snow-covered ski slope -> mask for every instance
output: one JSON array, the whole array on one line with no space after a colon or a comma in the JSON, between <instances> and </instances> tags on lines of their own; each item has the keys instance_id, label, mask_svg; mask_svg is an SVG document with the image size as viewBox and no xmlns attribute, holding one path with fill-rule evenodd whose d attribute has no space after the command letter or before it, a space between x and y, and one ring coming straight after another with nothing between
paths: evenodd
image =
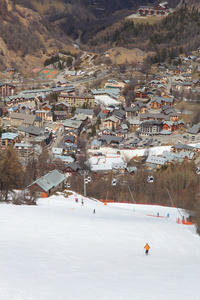
<instances>
[{"instance_id":1,"label":"snow-covered ski slope","mask_svg":"<svg viewBox=\"0 0 200 300\"><path fill-rule=\"evenodd\" d=\"M134 300L189 300L200 300L200 237L196 235L194 226L181 225L176 223L176 219L179 215L177 210L173 208L154 206L122 204L104 204L86 199L83 207L79 196L79 203L74 202L74 197L54 196L48 199L40 199L37 206L19 206L0 204L0 300L7 300ZM149 256L144 255L144 246L147 241L151 245ZM147 215L157 215L157 211L161 217L155 217ZM169 218L165 218L168 212L170 214Z\"/></svg>"}]
</instances>

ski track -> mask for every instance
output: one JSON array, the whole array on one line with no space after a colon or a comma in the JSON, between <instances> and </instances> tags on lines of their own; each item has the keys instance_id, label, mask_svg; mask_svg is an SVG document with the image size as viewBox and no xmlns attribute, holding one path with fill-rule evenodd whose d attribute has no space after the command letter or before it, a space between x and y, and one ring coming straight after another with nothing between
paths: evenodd
<instances>
[{"instance_id":1,"label":"ski track","mask_svg":"<svg viewBox=\"0 0 200 300\"><path fill-rule=\"evenodd\" d=\"M176 220L179 216L177 209L157 206L127 204L104 204L86 199L83 207L80 202L75 204L74 194L67 199L61 195L38 200L38 206L18 206L1 204L0 209L0 299L7 300L112 300L146 299L151 300L184 300L188 299L199 300L200 287L199 283L200 273L200 239L195 231L195 227L177 224ZM160 218L147 216L147 214L156 215L158 211L161 217L170 213L170 218ZM150 246L149 255L145 255L144 245L148 242ZM96 213L92 214L95 207Z\"/></svg>"}]
</instances>

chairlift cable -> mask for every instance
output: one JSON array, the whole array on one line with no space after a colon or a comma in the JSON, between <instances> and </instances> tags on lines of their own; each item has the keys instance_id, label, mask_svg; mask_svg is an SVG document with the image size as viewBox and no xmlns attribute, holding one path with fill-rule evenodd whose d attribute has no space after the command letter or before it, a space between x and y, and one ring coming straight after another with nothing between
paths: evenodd
<instances>
[{"instance_id":1,"label":"chairlift cable","mask_svg":"<svg viewBox=\"0 0 200 300\"><path fill-rule=\"evenodd\" d=\"M135 205L136 203L133 196L131 191L129 185L128 186L129 190L134 203Z\"/></svg>"},{"instance_id":2,"label":"chairlift cable","mask_svg":"<svg viewBox=\"0 0 200 300\"><path fill-rule=\"evenodd\" d=\"M168 188L166 188L168 194L171 201L172 206L175 207L174 203L173 202L172 198L169 192ZM176 207L181 217L182 219L183 217L178 207Z\"/></svg>"}]
</instances>

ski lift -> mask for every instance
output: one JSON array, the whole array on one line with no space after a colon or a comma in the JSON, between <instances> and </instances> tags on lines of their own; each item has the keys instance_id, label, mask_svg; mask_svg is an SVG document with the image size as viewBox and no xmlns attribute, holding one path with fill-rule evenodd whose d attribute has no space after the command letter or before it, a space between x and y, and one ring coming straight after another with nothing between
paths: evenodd
<instances>
[{"instance_id":1,"label":"ski lift","mask_svg":"<svg viewBox=\"0 0 200 300\"><path fill-rule=\"evenodd\" d=\"M88 179L86 177L85 182L86 185L88 183Z\"/></svg>"},{"instance_id":2,"label":"ski lift","mask_svg":"<svg viewBox=\"0 0 200 300\"><path fill-rule=\"evenodd\" d=\"M196 170L196 174L198 174L199 176L200 172L200 167L197 167Z\"/></svg>"},{"instance_id":3,"label":"ski lift","mask_svg":"<svg viewBox=\"0 0 200 300\"><path fill-rule=\"evenodd\" d=\"M70 188L70 183L67 183L67 188Z\"/></svg>"},{"instance_id":4,"label":"ski lift","mask_svg":"<svg viewBox=\"0 0 200 300\"><path fill-rule=\"evenodd\" d=\"M154 181L154 177L152 176L148 176L147 180L149 183L153 183Z\"/></svg>"},{"instance_id":5,"label":"ski lift","mask_svg":"<svg viewBox=\"0 0 200 300\"><path fill-rule=\"evenodd\" d=\"M116 182L117 183L115 178L114 180L113 178L112 182L112 186L116 186Z\"/></svg>"},{"instance_id":6,"label":"ski lift","mask_svg":"<svg viewBox=\"0 0 200 300\"><path fill-rule=\"evenodd\" d=\"M91 177L87 177L88 182L91 182Z\"/></svg>"}]
</instances>

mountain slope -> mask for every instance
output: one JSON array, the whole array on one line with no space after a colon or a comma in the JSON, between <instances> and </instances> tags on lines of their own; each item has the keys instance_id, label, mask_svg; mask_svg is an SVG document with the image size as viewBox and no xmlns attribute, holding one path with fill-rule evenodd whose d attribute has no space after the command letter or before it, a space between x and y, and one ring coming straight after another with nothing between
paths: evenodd
<instances>
[{"instance_id":1,"label":"mountain slope","mask_svg":"<svg viewBox=\"0 0 200 300\"><path fill-rule=\"evenodd\" d=\"M68 299L79 300L111 300L128 300L135 299L162 300L177 299L186 300L190 299L198 300L200 291L199 281L200 273L199 267L200 261L199 249L200 245L200 238L196 234L193 226L180 225L176 223L176 218L180 216L176 209L167 207L124 204L108 204L107 206L93 200L85 199L85 204L81 205L81 195L77 195L80 202L74 203L75 195L67 196L62 195L38 200L38 206L18 206L1 204L0 215L1 224L0 243L0 262L1 266L0 281L0 298L4 300L30 300L64 300ZM147 241L151 245L149 256L144 255L144 246ZM159 211L160 218L147 215L157 215ZM168 212L170 218L165 218Z\"/></svg>"},{"instance_id":2,"label":"mountain slope","mask_svg":"<svg viewBox=\"0 0 200 300\"><path fill-rule=\"evenodd\" d=\"M11 67L15 68L19 72L26 73L32 67L36 65L42 68L44 61L47 57L48 52L53 52L54 49L63 48L68 43L61 43L60 38L60 34L53 27L50 23L37 12L13 3L11 1L1 0L0 5L0 61L1 65L0 72L7 68ZM71 43L69 39L65 42ZM52 43L56 47L52 48Z\"/></svg>"},{"instance_id":3,"label":"mountain slope","mask_svg":"<svg viewBox=\"0 0 200 300\"><path fill-rule=\"evenodd\" d=\"M134 21L126 19L111 26L101 30L93 35L93 37L85 40L88 47L94 46L95 49L104 47L123 46L130 48L138 46L137 47L143 50L154 51L165 49L169 50L173 48L177 49L181 46L181 51L196 50L199 45L200 35L199 26L200 28L200 14L197 8L191 8L187 5L182 7L178 8L167 16L151 25L146 21L138 23ZM179 54L176 52L175 56Z\"/></svg>"}]
</instances>

